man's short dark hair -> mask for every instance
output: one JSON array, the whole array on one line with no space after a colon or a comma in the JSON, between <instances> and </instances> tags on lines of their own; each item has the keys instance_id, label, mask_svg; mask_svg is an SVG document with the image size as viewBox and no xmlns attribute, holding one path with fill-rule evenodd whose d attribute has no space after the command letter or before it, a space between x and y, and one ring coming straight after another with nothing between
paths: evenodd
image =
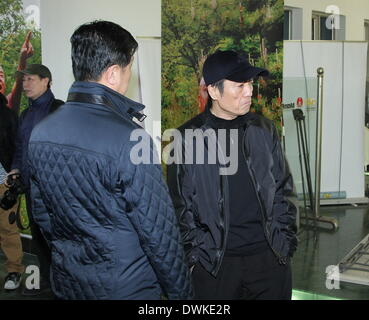
<instances>
[{"instance_id":1,"label":"man's short dark hair","mask_svg":"<svg viewBox=\"0 0 369 320\"><path fill-rule=\"evenodd\" d=\"M223 95L224 91L224 83L225 79L222 79L218 81L213 84L210 85L218 89L221 95Z\"/></svg>"},{"instance_id":2,"label":"man's short dark hair","mask_svg":"<svg viewBox=\"0 0 369 320\"><path fill-rule=\"evenodd\" d=\"M47 80L49 80L47 85L47 89L50 89L51 87L51 83L50 79ZM43 79L47 77L44 77L40 76L39 75L40 79Z\"/></svg>"},{"instance_id":3,"label":"man's short dark hair","mask_svg":"<svg viewBox=\"0 0 369 320\"><path fill-rule=\"evenodd\" d=\"M102 73L108 68L113 65L118 65L123 68L129 64L138 46L137 42L129 32L120 26L114 23L106 21L94 21L80 26L73 34L70 40L72 47L72 64L74 76L76 81L98 81L101 77Z\"/></svg>"},{"instance_id":4,"label":"man's short dark hair","mask_svg":"<svg viewBox=\"0 0 369 320\"><path fill-rule=\"evenodd\" d=\"M223 95L224 91L224 83L225 79L221 79L223 80L220 80L210 85L218 89L221 95ZM213 100L211 96L209 95L206 106L205 108L210 109L212 106Z\"/></svg>"}]
</instances>

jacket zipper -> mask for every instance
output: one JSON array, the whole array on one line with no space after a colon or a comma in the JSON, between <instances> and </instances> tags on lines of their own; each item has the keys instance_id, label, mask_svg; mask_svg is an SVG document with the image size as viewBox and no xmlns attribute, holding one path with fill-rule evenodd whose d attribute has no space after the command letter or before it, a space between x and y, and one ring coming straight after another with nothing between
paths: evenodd
<instances>
[{"instance_id":1,"label":"jacket zipper","mask_svg":"<svg viewBox=\"0 0 369 320\"><path fill-rule=\"evenodd\" d=\"M218 272L221 266L221 262L223 258L225 250L227 234L228 232L225 228L225 221L224 206L223 185L223 177L219 174L220 180L220 186L221 198L219 202L218 200L218 206L220 214L220 225L224 232L221 232L222 238L222 248L217 250L216 255L215 267L211 273L215 276Z\"/></svg>"},{"instance_id":2,"label":"jacket zipper","mask_svg":"<svg viewBox=\"0 0 369 320\"><path fill-rule=\"evenodd\" d=\"M223 258L224 255L228 230L226 230L225 225L224 203L224 199L223 180L223 176L219 174L219 179L221 198L218 202L218 207L220 214L220 226L223 230L225 232L221 232L222 238L222 248L216 251L216 255L215 266L211 272L214 276L217 274L221 266L221 262ZM216 143L218 148L219 148L218 144L218 140L216 137ZM218 169L220 169L220 165L218 162ZM205 130L209 128L207 126L206 127L205 125ZM220 151L222 152L221 148Z\"/></svg>"},{"instance_id":3,"label":"jacket zipper","mask_svg":"<svg viewBox=\"0 0 369 320\"><path fill-rule=\"evenodd\" d=\"M248 127L246 125L242 141L242 150L250 175L253 187L260 207L262 214L262 221L264 233L267 240L267 242L280 263L285 264L286 264L286 260L282 258L281 254L274 249L270 241L270 235L269 231L266 227L266 212L263 204L261 201L260 196L258 190L257 192L256 183L257 183L252 170L249 158L246 154L246 145L245 143L246 139L246 135Z\"/></svg>"}]
</instances>

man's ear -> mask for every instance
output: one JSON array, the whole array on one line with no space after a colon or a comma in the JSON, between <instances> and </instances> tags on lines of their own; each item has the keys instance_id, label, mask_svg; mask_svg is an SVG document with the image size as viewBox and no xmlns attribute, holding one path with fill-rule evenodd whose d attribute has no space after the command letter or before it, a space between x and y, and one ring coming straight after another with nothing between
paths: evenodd
<instances>
[{"instance_id":1,"label":"man's ear","mask_svg":"<svg viewBox=\"0 0 369 320\"><path fill-rule=\"evenodd\" d=\"M211 85L209 85L207 86L208 92L209 94L213 101L214 100L219 100L220 96L220 94L219 89Z\"/></svg>"},{"instance_id":2,"label":"man's ear","mask_svg":"<svg viewBox=\"0 0 369 320\"><path fill-rule=\"evenodd\" d=\"M49 78L47 76L46 78L42 78L42 80L45 84L46 85L50 84L51 87L51 82Z\"/></svg>"},{"instance_id":3,"label":"man's ear","mask_svg":"<svg viewBox=\"0 0 369 320\"><path fill-rule=\"evenodd\" d=\"M120 75L120 69L118 65L113 65L109 67L103 72L103 73L100 80L104 83L109 87L114 87L119 83Z\"/></svg>"}]
</instances>

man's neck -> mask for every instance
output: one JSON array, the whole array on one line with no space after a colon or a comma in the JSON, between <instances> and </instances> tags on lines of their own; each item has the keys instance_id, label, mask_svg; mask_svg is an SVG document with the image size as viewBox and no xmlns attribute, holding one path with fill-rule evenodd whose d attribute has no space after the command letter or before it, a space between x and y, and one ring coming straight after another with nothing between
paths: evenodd
<instances>
[{"instance_id":1,"label":"man's neck","mask_svg":"<svg viewBox=\"0 0 369 320\"><path fill-rule=\"evenodd\" d=\"M237 116L237 115L232 114L228 113L223 110L215 103L213 103L210 109L210 111L215 117L226 120L232 120L238 117Z\"/></svg>"}]
</instances>

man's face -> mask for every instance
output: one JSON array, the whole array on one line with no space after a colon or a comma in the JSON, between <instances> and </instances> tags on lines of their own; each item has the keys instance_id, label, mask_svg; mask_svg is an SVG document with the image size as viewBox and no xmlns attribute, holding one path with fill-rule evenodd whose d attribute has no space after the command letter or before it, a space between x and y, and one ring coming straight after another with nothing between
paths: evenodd
<instances>
[{"instance_id":1,"label":"man's face","mask_svg":"<svg viewBox=\"0 0 369 320\"><path fill-rule=\"evenodd\" d=\"M48 78L41 78L37 75L24 74L23 79L23 86L24 94L29 98L33 100L35 100L46 92L49 80Z\"/></svg>"},{"instance_id":2,"label":"man's face","mask_svg":"<svg viewBox=\"0 0 369 320\"><path fill-rule=\"evenodd\" d=\"M249 81L241 83L228 80L224 80L224 90L222 95L217 88L213 91L214 93L213 100L213 107L219 110L218 115L224 115L224 119L232 119L238 116L244 115L249 112L250 108L253 89L252 81Z\"/></svg>"},{"instance_id":3,"label":"man's face","mask_svg":"<svg viewBox=\"0 0 369 320\"><path fill-rule=\"evenodd\" d=\"M133 62L133 57L131 61L125 68L120 68L120 79L117 90L120 94L124 95L126 92L128 88L128 87L132 72L131 71L132 64Z\"/></svg>"},{"instance_id":4,"label":"man's face","mask_svg":"<svg viewBox=\"0 0 369 320\"><path fill-rule=\"evenodd\" d=\"M5 95L5 91L6 87L5 82L5 76L2 66L0 66L0 94L1 92L4 96Z\"/></svg>"}]
</instances>

